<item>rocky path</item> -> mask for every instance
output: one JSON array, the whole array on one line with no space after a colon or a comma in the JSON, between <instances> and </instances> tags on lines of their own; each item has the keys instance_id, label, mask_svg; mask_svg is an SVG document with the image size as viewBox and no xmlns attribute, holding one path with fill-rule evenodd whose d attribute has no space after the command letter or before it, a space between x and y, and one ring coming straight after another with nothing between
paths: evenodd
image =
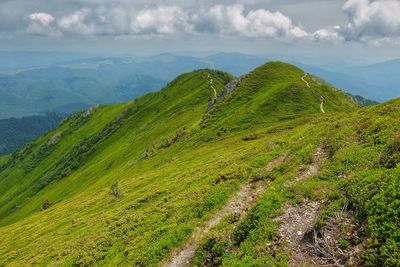
<instances>
[{"instance_id":1,"label":"rocky path","mask_svg":"<svg viewBox=\"0 0 400 267\"><path fill-rule=\"evenodd\" d=\"M262 181L255 182L250 180L242 185L239 190L231 197L222 209L213 216L202 226L195 229L185 246L180 250L176 251L169 260L169 261L163 264L164 267L180 267L189 265L194 256L200 241L210 229L217 225L224 218L229 215L234 214L240 218L243 218L248 211L256 202L260 196L265 190L266 187L264 182ZM266 166L267 170L272 170L277 165L283 162L284 157L279 157Z\"/></svg>"},{"instance_id":2,"label":"rocky path","mask_svg":"<svg viewBox=\"0 0 400 267\"><path fill-rule=\"evenodd\" d=\"M306 247L303 243L304 235L308 232L313 229L318 217L318 212L322 202L315 201L307 203L303 203L299 205L290 205L286 206L284 213L276 218L274 219L280 223L277 233L277 238L274 245L278 247L278 250L282 250L289 254L289 266L314 266L312 255L306 252Z\"/></svg>"},{"instance_id":3,"label":"rocky path","mask_svg":"<svg viewBox=\"0 0 400 267\"><path fill-rule=\"evenodd\" d=\"M213 80L210 75L209 73L208 76L207 76L209 80L210 85L213 90L214 94L214 99L218 98L217 97L217 92L214 86L213 85Z\"/></svg>"},{"instance_id":4,"label":"rocky path","mask_svg":"<svg viewBox=\"0 0 400 267\"><path fill-rule=\"evenodd\" d=\"M321 97L320 108L321 112L324 113L325 113L324 106L324 99L325 98Z\"/></svg>"},{"instance_id":5,"label":"rocky path","mask_svg":"<svg viewBox=\"0 0 400 267\"><path fill-rule=\"evenodd\" d=\"M317 220L322 201L311 201L311 202L304 200L303 203L296 205L286 205L282 214L274 219L274 220L279 222L276 240L274 242L274 246L276 250L284 251L290 255L289 266L315 266L313 256L308 253L304 244L303 240L306 233L312 230ZM310 165L293 180L286 183L286 186L290 186L296 183L298 183L309 177L317 175L321 164L325 156L324 150L320 146L316 152L313 159L313 163Z\"/></svg>"}]
</instances>

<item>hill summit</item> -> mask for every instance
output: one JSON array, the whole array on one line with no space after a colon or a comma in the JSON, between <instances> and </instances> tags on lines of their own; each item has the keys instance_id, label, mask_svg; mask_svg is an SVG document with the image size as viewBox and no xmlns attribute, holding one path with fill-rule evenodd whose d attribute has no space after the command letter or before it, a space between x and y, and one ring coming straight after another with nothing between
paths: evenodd
<instances>
[{"instance_id":1,"label":"hill summit","mask_svg":"<svg viewBox=\"0 0 400 267\"><path fill-rule=\"evenodd\" d=\"M361 108L345 93L291 65L280 62L270 62L239 78L221 71L205 69L182 74L161 90L122 104L94 107L87 111L75 114L64 120L58 128L25 145L11 155L0 158L0 265L130 266L256 266L326 264L372 265L399 264L398 189L400 185L400 122L400 101L396 100L376 106Z\"/></svg>"}]
</instances>

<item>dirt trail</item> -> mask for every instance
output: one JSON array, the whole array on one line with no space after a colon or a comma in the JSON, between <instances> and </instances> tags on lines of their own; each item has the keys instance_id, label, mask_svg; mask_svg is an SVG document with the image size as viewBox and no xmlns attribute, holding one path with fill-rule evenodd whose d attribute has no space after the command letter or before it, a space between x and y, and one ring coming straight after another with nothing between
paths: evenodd
<instances>
[{"instance_id":1,"label":"dirt trail","mask_svg":"<svg viewBox=\"0 0 400 267\"><path fill-rule=\"evenodd\" d=\"M256 201L260 195L265 189L265 185L261 182L255 183L250 182L245 183L239 190L228 202L220 211L211 218L206 223L203 227L197 227L191 236L189 241L182 250L174 254L169 262L163 265L172 267L184 266L188 265L193 258L196 250L202 237L212 228L218 224L222 219L231 214L236 214L241 217L247 212Z\"/></svg>"},{"instance_id":2,"label":"dirt trail","mask_svg":"<svg viewBox=\"0 0 400 267\"><path fill-rule=\"evenodd\" d=\"M232 196L221 210L213 216L202 226L195 229L185 246L180 250L175 252L169 260L169 261L161 265L164 267L180 267L189 265L194 256L200 241L208 231L219 223L222 219L231 214L236 214L240 219L244 217L247 212L255 203L266 188L265 183L262 181L255 182L250 180L242 185L239 190ZM269 163L266 167L267 170L271 170L277 165L283 162L284 157L278 157L278 158Z\"/></svg>"},{"instance_id":3,"label":"dirt trail","mask_svg":"<svg viewBox=\"0 0 400 267\"><path fill-rule=\"evenodd\" d=\"M210 85L214 92L214 99L218 98L217 97L217 92L214 86L213 85L213 80L210 75L209 73L207 76L208 79L210 79Z\"/></svg>"},{"instance_id":4,"label":"dirt trail","mask_svg":"<svg viewBox=\"0 0 400 267\"><path fill-rule=\"evenodd\" d=\"M324 103L324 99L325 98L321 97L320 108L321 112L324 113L325 113L324 106L323 107Z\"/></svg>"},{"instance_id":5,"label":"dirt trail","mask_svg":"<svg viewBox=\"0 0 400 267\"><path fill-rule=\"evenodd\" d=\"M322 147L318 147L316 152L314 155L312 164L308 165L306 169L302 172L293 180L287 182L285 186L290 186L309 177L311 177L317 175L319 171L320 166L322 162L325 157L325 153Z\"/></svg>"},{"instance_id":6,"label":"dirt trail","mask_svg":"<svg viewBox=\"0 0 400 267\"><path fill-rule=\"evenodd\" d=\"M283 214L274 219L281 222L277 232L277 239L274 246L278 246L278 250L282 250L288 253L290 257L289 262L289 266L314 266L312 256L307 253L306 248L303 242L304 235L309 231L313 229L318 217L318 212L322 202L313 201L313 202L292 206L287 206Z\"/></svg>"},{"instance_id":7,"label":"dirt trail","mask_svg":"<svg viewBox=\"0 0 400 267\"><path fill-rule=\"evenodd\" d=\"M324 202L320 201L314 201L310 202L304 201L304 203L297 205L286 205L284 213L273 220L281 222L278 228L277 238L274 242L274 247L278 250L282 250L286 252L290 255L289 266L315 266L312 255L307 252L303 243L304 235L311 230L314 226L318 217L320 205ZM310 165L293 180L286 183L286 186L290 186L307 178L318 174L321 164L325 157L325 153L322 147L318 147L313 159L313 163Z\"/></svg>"},{"instance_id":8,"label":"dirt trail","mask_svg":"<svg viewBox=\"0 0 400 267\"><path fill-rule=\"evenodd\" d=\"M305 80L305 79L308 75L309 74L305 73L304 74L301 78L302 81L306 84L308 88L311 88L308 81ZM321 112L324 113L325 113L324 106L324 99L321 95L320 108Z\"/></svg>"},{"instance_id":9,"label":"dirt trail","mask_svg":"<svg viewBox=\"0 0 400 267\"><path fill-rule=\"evenodd\" d=\"M304 74L301 78L304 83L306 83L307 87L310 88L310 87L309 83L304 79L306 78L308 74L306 73L304 73Z\"/></svg>"}]
</instances>

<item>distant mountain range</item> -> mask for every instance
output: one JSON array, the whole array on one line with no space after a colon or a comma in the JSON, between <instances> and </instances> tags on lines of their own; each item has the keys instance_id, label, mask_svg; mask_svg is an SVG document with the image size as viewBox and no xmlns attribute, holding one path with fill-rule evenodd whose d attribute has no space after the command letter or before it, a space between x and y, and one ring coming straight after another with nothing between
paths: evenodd
<instances>
[{"instance_id":1,"label":"distant mountain range","mask_svg":"<svg viewBox=\"0 0 400 267\"><path fill-rule=\"evenodd\" d=\"M23 144L28 142L37 137L49 131L58 126L61 121L65 116L61 114L55 113L49 113L49 114L38 116L31 116L18 119L14 118L0 120L0 156L13 152Z\"/></svg>"},{"instance_id":2,"label":"distant mountain range","mask_svg":"<svg viewBox=\"0 0 400 267\"><path fill-rule=\"evenodd\" d=\"M330 71L322 68L296 62L291 62L309 72L314 74L324 79L338 87L343 89L353 94L360 95L378 101L385 101L400 96L400 77L399 73L400 67L400 59L366 66L345 68L339 71Z\"/></svg>"},{"instance_id":3,"label":"distant mountain range","mask_svg":"<svg viewBox=\"0 0 400 267\"><path fill-rule=\"evenodd\" d=\"M262 63L262 59L252 56L237 54L219 54L203 58L199 58L184 56L175 56L171 54L162 54L157 56L137 58L127 57L79 59L44 67L35 67L19 69L0 70L0 118L21 117L35 115L42 115L48 112L60 112L69 113L86 108L90 105L100 103L112 103L123 102L161 88L179 74L196 69L207 68L219 68L228 70L237 75L241 74ZM23 61L20 65L29 66ZM1 53L0 58L5 57ZM35 65L35 59L31 65Z\"/></svg>"},{"instance_id":4,"label":"distant mountain range","mask_svg":"<svg viewBox=\"0 0 400 267\"><path fill-rule=\"evenodd\" d=\"M179 74L193 70L206 68L223 70L239 76L268 60L275 59L276 56L267 57L248 55L237 53L219 53L204 57L199 57L176 55L167 53L154 56L140 57L123 56L119 57L90 57L81 54L65 53L30 54L26 52L13 53L3 52L0 55L0 70L0 100L0 119L38 115L43 115L49 112L60 112L69 113L86 108L90 105L98 103L102 104L123 102L161 88ZM331 71L317 66L296 62L290 62L324 79L335 86L343 89L354 95L359 95L378 101L384 101L400 95L400 76L396 73L400 66L400 60L395 60L378 64L361 67L350 67L346 65L340 70ZM6 70L3 66L11 66ZM15 57L14 64L11 57Z\"/></svg>"}]
</instances>

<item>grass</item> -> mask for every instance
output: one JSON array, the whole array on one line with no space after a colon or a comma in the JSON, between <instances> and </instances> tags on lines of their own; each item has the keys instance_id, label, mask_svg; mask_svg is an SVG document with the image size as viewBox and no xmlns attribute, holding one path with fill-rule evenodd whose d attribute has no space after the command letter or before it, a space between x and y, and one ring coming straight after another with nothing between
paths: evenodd
<instances>
[{"instance_id":1,"label":"grass","mask_svg":"<svg viewBox=\"0 0 400 267\"><path fill-rule=\"evenodd\" d=\"M367 263L380 265L385 257L393 264L398 262L399 226L396 220L398 169L394 164L398 161L397 137L400 131L398 122L400 101L394 101L377 106L360 109L343 93L308 77L311 88L306 87L301 78L303 71L285 63L269 63L253 71L242 80L241 85L206 114L207 105L214 95L208 79L209 73L218 94L232 78L229 74L210 70L200 70L180 76L161 91L147 95L125 104L98 107L88 118L81 113L69 118L57 129L38 139L12 155L0 159L0 250L0 265L16 266L25 265L47 266L51 264L63 266L113 265L156 266L172 253L174 248L182 246L195 227L203 223L221 208L230 196L248 179L264 179L269 185L262 197L241 222L227 217L201 243L194 265L214 260L225 266L281 266L287 264L288 256L283 253L273 254L269 246L277 228L273 218L281 212L285 203L309 199L327 198L329 203L348 203L359 213L359 220L369 220L368 230L371 237L364 259ZM324 162L319 175L309 179L303 184L285 187L285 181L293 179L305 165L310 164L317 147L322 145L327 151L330 159ZM271 172L265 172L265 166L278 155L287 155L287 160ZM49 146L46 141L59 131L63 133L59 143ZM319 111L320 94L324 94L326 115ZM340 205L327 205L323 214L333 213ZM49 208L40 210L46 200L51 204ZM226 250L232 237L234 250Z\"/></svg>"}]
</instances>

